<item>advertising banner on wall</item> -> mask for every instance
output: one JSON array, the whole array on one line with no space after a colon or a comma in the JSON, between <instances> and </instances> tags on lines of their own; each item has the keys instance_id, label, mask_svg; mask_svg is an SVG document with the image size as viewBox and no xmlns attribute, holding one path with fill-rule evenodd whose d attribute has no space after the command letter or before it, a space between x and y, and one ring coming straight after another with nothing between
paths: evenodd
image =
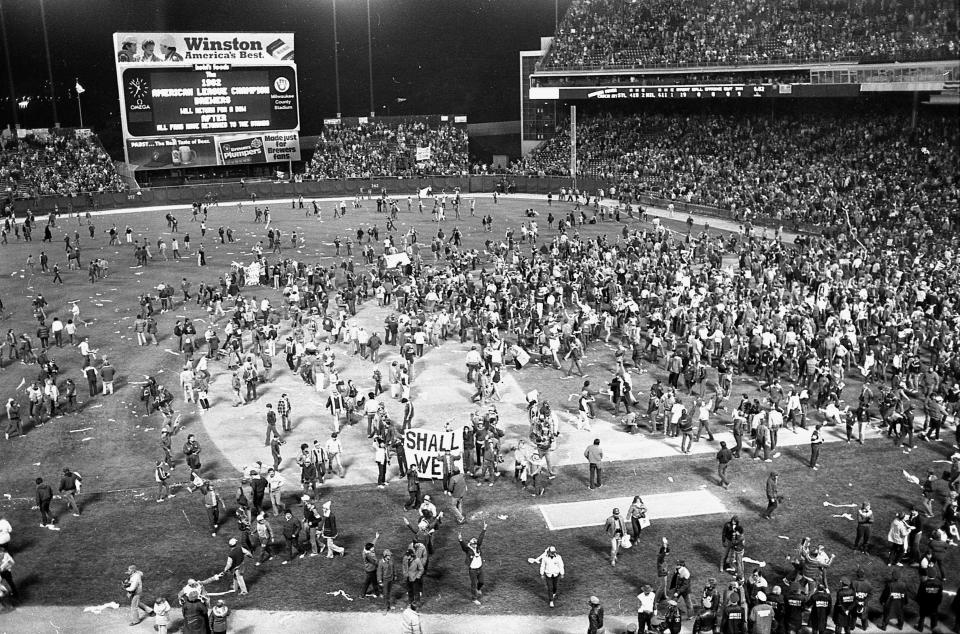
<instances>
[{"instance_id":1,"label":"advertising banner on wall","mask_svg":"<svg viewBox=\"0 0 960 634\"><path fill-rule=\"evenodd\" d=\"M200 62L207 62L256 65L276 61L294 61L294 33L236 32L196 32L182 33L160 32L127 32L112 34L117 65L125 64L181 64L190 65Z\"/></svg>"},{"instance_id":2,"label":"advertising banner on wall","mask_svg":"<svg viewBox=\"0 0 960 634\"><path fill-rule=\"evenodd\" d=\"M134 168L142 170L157 169L173 169L256 163L286 162L300 160L299 136L297 132L270 132L256 135L205 135L178 137L140 138L128 139L125 144L128 161Z\"/></svg>"},{"instance_id":3,"label":"advertising banner on wall","mask_svg":"<svg viewBox=\"0 0 960 634\"><path fill-rule=\"evenodd\" d=\"M443 479L442 461L443 454L449 451L455 458L460 458L462 454L462 433L458 431L435 431L418 428L405 431L403 448L408 465L417 466L420 479Z\"/></svg>"},{"instance_id":4,"label":"advertising banner on wall","mask_svg":"<svg viewBox=\"0 0 960 634\"><path fill-rule=\"evenodd\" d=\"M257 135L218 135L218 150L221 164L226 165L249 163L276 162L296 161L300 159L299 140L297 132L273 132Z\"/></svg>"}]
</instances>

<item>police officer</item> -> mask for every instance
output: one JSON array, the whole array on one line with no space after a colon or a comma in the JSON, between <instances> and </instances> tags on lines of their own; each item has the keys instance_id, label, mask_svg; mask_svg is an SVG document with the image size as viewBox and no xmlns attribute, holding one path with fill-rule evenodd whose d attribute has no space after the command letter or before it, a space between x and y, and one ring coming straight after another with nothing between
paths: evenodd
<instances>
[{"instance_id":1,"label":"police officer","mask_svg":"<svg viewBox=\"0 0 960 634\"><path fill-rule=\"evenodd\" d=\"M836 634L850 634L855 626L856 616L856 593L852 587L850 581L847 577L842 577L835 597L833 617Z\"/></svg>"},{"instance_id":2,"label":"police officer","mask_svg":"<svg viewBox=\"0 0 960 634\"><path fill-rule=\"evenodd\" d=\"M938 623L938 611L943 595L943 583L937 575L931 571L929 575L920 582L916 598L919 610L919 617L917 627L918 631L923 632L925 618L929 617L931 630L935 630Z\"/></svg>"},{"instance_id":3,"label":"police officer","mask_svg":"<svg viewBox=\"0 0 960 634\"><path fill-rule=\"evenodd\" d=\"M855 595L853 625L856 626L856 622L859 618L862 630L867 628L867 611L866 606L873 589L872 585L866 578L864 571L859 566L855 574L855 578L851 585Z\"/></svg>"},{"instance_id":4,"label":"police officer","mask_svg":"<svg viewBox=\"0 0 960 634\"><path fill-rule=\"evenodd\" d=\"M900 580L898 570L893 570L880 596L880 601L883 606L883 616L881 628L885 630L891 619L896 619L898 629L902 629L904 622L904 605L907 598L907 588L905 583Z\"/></svg>"},{"instance_id":5,"label":"police officer","mask_svg":"<svg viewBox=\"0 0 960 634\"><path fill-rule=\"evenodd\" d=\"M806 604L810 609L810 613L808 624L814 634L825 634L831 605L831 598L824 583L818 583L816 591L806 600Z\"/></svg>"},{"instance_id":6,"label":"police officer","mask_svg":"<svg viewBox=\"0 0 960 634\"><path fill-rule=\"evenodd\" d=\"M720 619L720 632L723 634L747 634L747 616L745 608L741 605L736 597L731 597L730 601L724 609Z\"/></svg>"}]
</instances>

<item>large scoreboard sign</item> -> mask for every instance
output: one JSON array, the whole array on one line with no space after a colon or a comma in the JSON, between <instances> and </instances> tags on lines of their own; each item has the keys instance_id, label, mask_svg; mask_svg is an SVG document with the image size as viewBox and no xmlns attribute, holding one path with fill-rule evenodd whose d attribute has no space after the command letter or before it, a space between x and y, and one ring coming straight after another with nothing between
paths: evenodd
<instances>
[{"instance_id":1,"label":"large scoreboard sign","mask_svg":"<svg viewBox=\"0 0 960 634\"><path fill-rule=\"evenodd\" d=\"M116 62L126 159L139 169L160 169L299 160L299 120L296 67L293 61L293 33L241 33L165 34L113 34L118 58Z\"/></svg>"}]
</instances>

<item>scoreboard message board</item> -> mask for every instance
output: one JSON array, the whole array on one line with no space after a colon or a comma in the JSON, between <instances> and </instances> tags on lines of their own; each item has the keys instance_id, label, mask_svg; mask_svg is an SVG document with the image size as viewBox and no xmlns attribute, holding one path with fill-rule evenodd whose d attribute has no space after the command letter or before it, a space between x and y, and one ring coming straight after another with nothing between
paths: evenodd
<instances>
[{"instance_id":1,"label":"scoreboard message board","mask_svg":"<svg viewBox=\"0 0 960 634\"><path fill-rule=\"evenodd\" d=\"M160 34L114 34L122 126L127 162L139 169L163 169L244 163L300 160L298 93L296 66L293 60L293 35L289 33L224 33Z\"/></svg>"},{"instance_id":2,"label":"scoreboard message board","mask_svg":"<svg viewBox=\"0 0 960 634\"><path fill-rule=\"evenodd\" d=\"M296 71L292 65L256 67L233 66L228 64L198 64L191 69L169 68L126 68L123 73L127 134L134 137L259 130L294 130L299 128L298 115Z\"/></svg>"}]
</instances>

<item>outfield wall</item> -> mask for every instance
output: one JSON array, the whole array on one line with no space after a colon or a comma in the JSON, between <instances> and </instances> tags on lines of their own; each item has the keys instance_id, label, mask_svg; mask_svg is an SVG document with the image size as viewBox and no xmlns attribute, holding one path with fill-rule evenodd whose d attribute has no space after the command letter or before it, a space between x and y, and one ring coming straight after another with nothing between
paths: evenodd
<instances>
[{"instance_id":1,"label":"outfield wall","mask_svg":"<svg viewBox=\"0 0 960 634\"><path fill-rule=\"evenodd\" d=\"M451 192L458 186L463 194L492 194L499 184L510 184L519 193L546 195L550 191L556 197L561 188L571 187L570 177L554 177L492 176L462 176L411 178L348 179L294 182L231 182L169 187L143 188L137 193L93 193L71 198L65 197L44 197L37 199L18 200L14 202L15 213L22 216L29 208L38 214L45 214L57 206L63 214L71 208L79 211L162 205L185 205L205 201L208 193L221 202L239 201L250 202L254 193L258 200L291 199L302 195L306 198L339 198L351 199L362 189L365 194L369 191L375 196L385 190L389 195L402 196L413 195L429 186L436 192L443 190ZM639 199L642 205L664 208L673 202L679 220L690 214L721 218L733 221L737 220L729 210L655 198L643 194ZM608 188L611 184L599 179L579 178L578 188L594 193L600 188ZM823 228L801 225L783 227L788 230L809 233L821 233ZM771 218L758 218L753 221L755 225L775 227L779 222Z\"/></svg>"}]
</instances>

